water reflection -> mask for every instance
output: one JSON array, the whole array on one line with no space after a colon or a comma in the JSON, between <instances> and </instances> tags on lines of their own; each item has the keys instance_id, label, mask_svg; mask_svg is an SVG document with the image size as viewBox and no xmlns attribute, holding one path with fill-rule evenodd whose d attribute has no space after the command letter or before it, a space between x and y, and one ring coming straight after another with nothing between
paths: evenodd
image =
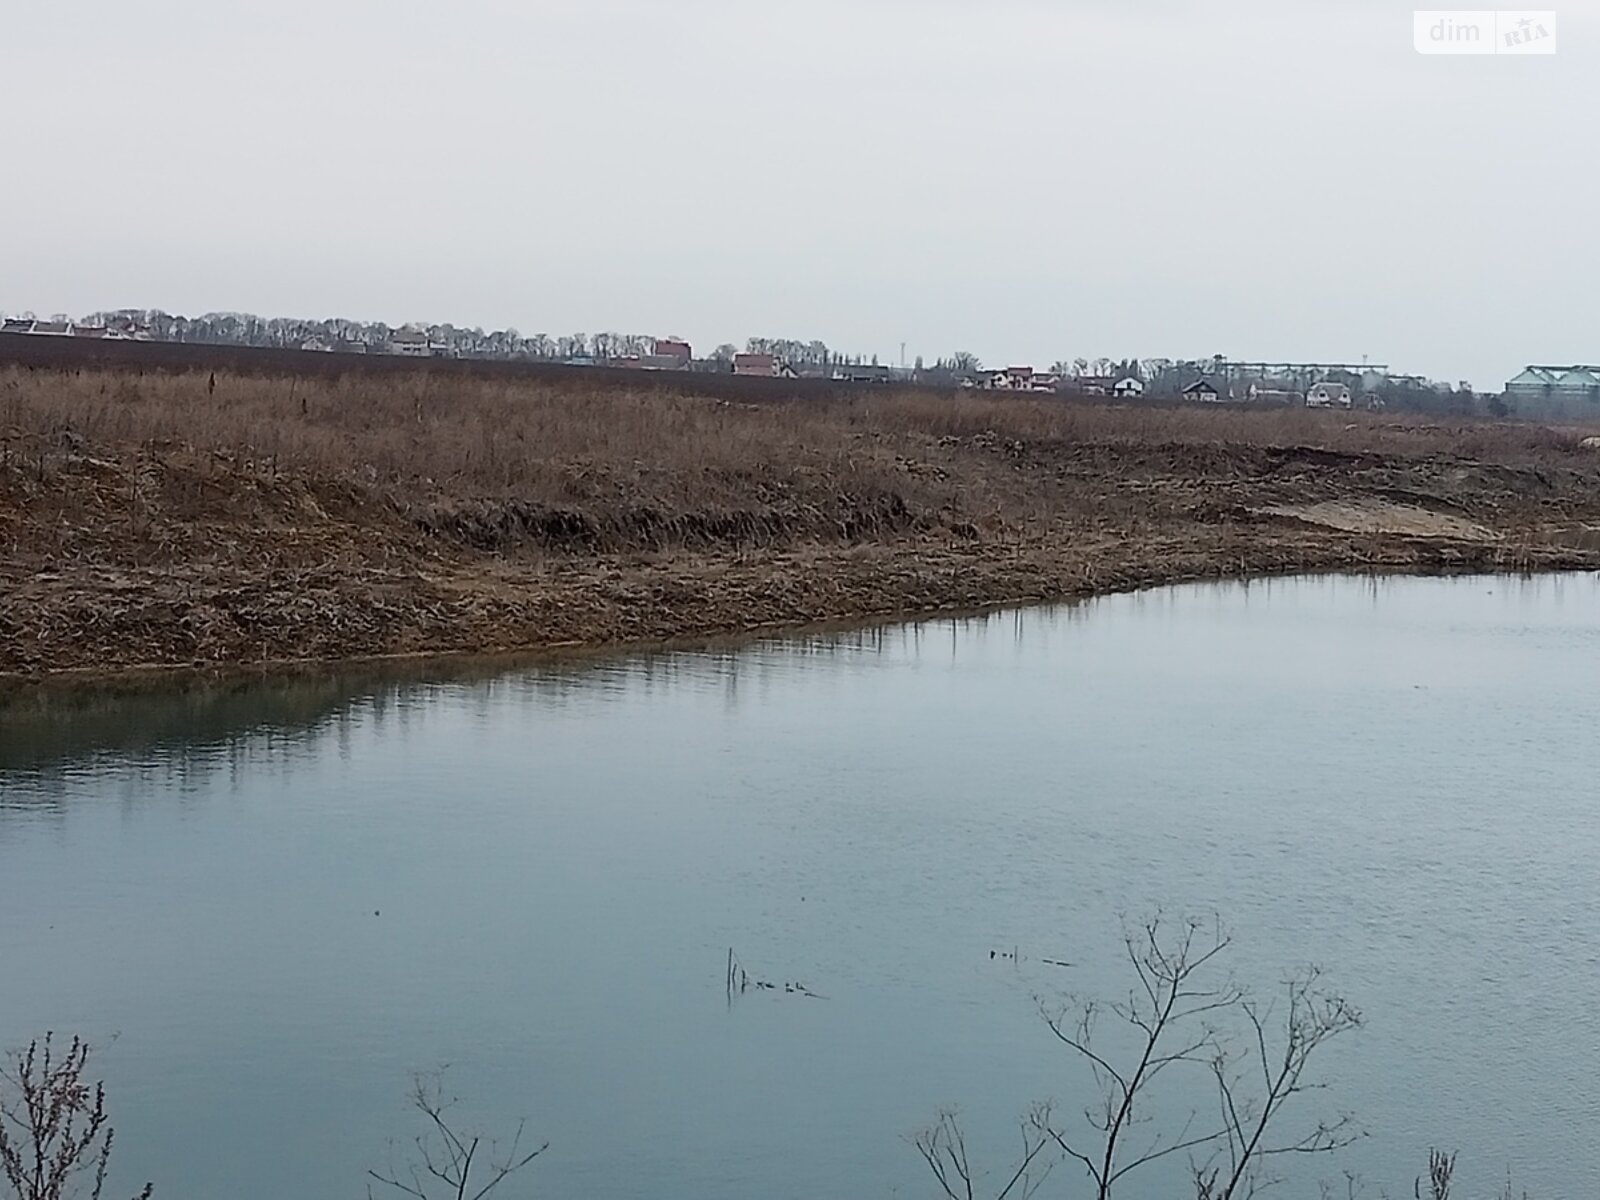
<instances>
[{"instance_id":1,"label":"water reflection","mask_svg":"<svg viewBox=\"0 0 1600 1200\"><path fill-rule=\"evenodd\" d=\"M1047 653L1054 634L1095 618L1108 604L1135 618L1194 612L1197 605L1218 612L1248 613L1253 600L1268 603L1287 593L1300 605L1337 604L1347 613L1352 590L1359 590L1374 611L1414 592L1416 580L1393 576L1350 577L1337 575L1190 585L1035 609L949 617L681 649L549 657L516 667L504 660L453 660L305 674L196 679L132 686L31 686L0 694L0 809L59 802L71 777L118 769L156 789L194 790L248 772L289 772L332 751L344 760L362 731L404 733L441 700L485 717L507 703L532 709L637 697L656 698L687 691L720 693L730 710L796 672L927 659L937 645L945 660L990 655L1003 638L1017 657ZM1460 582L1524 605L1560 600L1575 589L1600 595L1595 575L1473 576Z\"/></svg>"},{"instance_id":2,"label":"water reflection","mask_svg":"<svg viewBox=\"0 0 1600 1200\"><path fill-rule=\"evenodd\" d=\"M68 779L120 769L159 789L208 787L219 773L232 777L248 771L288 772L333 750L343 759L363 729L382 735L393 726L402 734L441 701L485 717L508 703L533 709L632 697L662 697L686 690L719 693L731 709L750 693L759 699L782 677L835 664L911 660L924 655L937 640L954 659L963 645L980 649L1004 635L1019 652L1062 622L1081 620L1092 605L1066 605L1028 612L1005 612L822 632L695 648L549 658L516 667L503 660L450 660L312 674L184 678L140 684L28 686L0 695L0 808L60 798Z\"/></svg>"}]
</instances>

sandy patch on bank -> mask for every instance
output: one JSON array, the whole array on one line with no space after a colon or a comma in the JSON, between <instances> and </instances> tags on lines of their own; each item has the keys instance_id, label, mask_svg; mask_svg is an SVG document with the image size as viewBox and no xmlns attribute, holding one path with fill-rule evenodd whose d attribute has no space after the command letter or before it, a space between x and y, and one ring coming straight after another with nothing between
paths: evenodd
<instances>
[{"instance_id":1,"label":"sandy patch on bank","mask_svg":"<svg viewBox=\"0 0 1600 1200\"><path fill-rule=\"evenodd\" d=\"M1274 506L1258 510L1264 514L1295 519L1349 533L1372 534L1395 534L1420 537L1436 537L1476 541L1497 541L1500 536L1484 526L1460 517L1443 514L1416 506L1399 504L1376 499L1352 499L1297 505Z\"/></svg>"}]
</instances>

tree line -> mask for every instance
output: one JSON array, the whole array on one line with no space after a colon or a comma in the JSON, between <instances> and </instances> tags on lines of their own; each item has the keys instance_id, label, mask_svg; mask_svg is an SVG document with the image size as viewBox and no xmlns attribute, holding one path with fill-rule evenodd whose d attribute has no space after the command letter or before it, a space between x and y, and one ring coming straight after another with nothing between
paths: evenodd
<instances>
[{"instance_id":1,"label":"tree line","mask_svg":"<svg viewBox=\"0 0 1600 1200\"><path fill-rule=\"evenodd\" d=\"M151 308L96 311L76 321L61 313L48 319L58 324L100 327L161 342L388 353L399 335L423 335L434 353L448 357L538 362L621 363L651 356L661 342L683 342L681 338L612 331L525 335L518 330L417 323L399 326L341 318L311 319L261 316L238 312L213 312L190 317ZM1195 358L1083 356L1057 359L1039 372L1060 383L1103 387L1129 377L1140 382L1149 396L1175 396L1201 380L1228 379L1240 400L1250 383L1291 393L1321 382L1347 383L1358 395L1367 389L1359 373L1336 371L1285 379L1244 377L1223 355ZM726 372L740 353L769 354L801 373L831 374L836 368L885 368L878 356L838 351L821 340L753 335L740 346L727 341L691 361L694 369ZM1506 415L1497 397L1478 398L1465 384L1455 388L1415 377L1386 377L1373 391L1387 407L1439 415L1465 415L1484 409L1495 415ZM976 354L961 349L928 362L919 355L901 376L936 388L983 382L993 371Z\"/></svg>"}]
</instances>

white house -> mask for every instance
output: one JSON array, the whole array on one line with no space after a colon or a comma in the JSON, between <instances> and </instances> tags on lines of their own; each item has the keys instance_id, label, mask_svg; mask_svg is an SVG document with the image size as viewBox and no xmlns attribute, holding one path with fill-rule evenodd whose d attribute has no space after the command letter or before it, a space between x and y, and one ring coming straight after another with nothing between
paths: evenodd
<instances>
[{"instance_id":1,"label":"white house","mask_svg":"<svg viewBox=\"0 0 1600 1200\"><path fill-rule=\"evenodd\" d=\"M1342 383L1325 382L1316 383L1308 392L1305 403L1307 408L1335 408L1350 409L1352 405L1352 398L1349 386Z\"/></svg>"},{"instance_id":2,"label":"white house","mask_svg":"<svg viewBox=\"0 0 1600 1200\"><path fill-rule=\"evenodd\" d=\"M1222 403L1228 399L1229 395L1209 379L1201 379L1190 384L1183 389L1183 395L1186 400L1204 403Z\"/></svg>"},{"instance_id":3,"label":"white house","mask_svg":"<svg viewBox=\"0 0 1600 1200\"><path fill-rule=\"evenodd\" d=\"M1145 390L1143 382L1131 376L1122 379L1115 384L1112 390L1114 395L1121 398L1137 398L1142 396Z\"/></svg>"},{"instance_id":4,"label":"white house","mask_svg":"<svg viewBox=\"0 0 1600 1200\"><path fill-rule=\"evenodd\" d=\"M424 332L413 330L400 330L391 335L390 342L391 352L398 355L418 357L428 357L432 352L428 335Z\"/></svg>"},{"instance_id":5,"label":"white house","mask_svg":"<svg viewBox=\"0 0 1600 1200\"><path fill-rule=\"evenodd\" d=\"M1034 368L1028 366L1013 366L991 373L987 381L987 387L997 390L1030 390L1035 376Z\"/></svg>"}]
</instances>

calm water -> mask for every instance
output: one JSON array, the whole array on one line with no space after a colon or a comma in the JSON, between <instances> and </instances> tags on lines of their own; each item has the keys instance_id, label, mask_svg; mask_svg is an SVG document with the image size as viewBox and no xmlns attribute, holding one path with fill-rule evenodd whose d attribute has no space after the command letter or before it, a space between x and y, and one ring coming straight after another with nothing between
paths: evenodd
<instances>
[{"instance_id":1,"label":"calm water","mask_svg":"<svg viewBox=\"0 0 1600 1200\"><path fill-rule=\"evenodd\" d=\"M520 1117L551 1147L519 1194L668 1200L933 1194L906 1136L955 1104L983 1161L999 1169L1030 1100L1084 1103L1087 1081L1040 1025L1034 995L1125 991L1115 954L1119 912L1216 911L1237 931L1236 972L1268 988L1294 965L1315 959L1368 1016L1368 1028L1326 1055L1317 1112L1351 1110L1372 1136L1284 1193L1314 1196L1313 1180L1347 1167L1403 1195L1432 1143L1458 1148L1473 1192L1515 1176L1540 1199L1600 1195L1600 917L1595 867L1600 843L1600 581L1567 578L1381 582L1327 579L1156 592L1066 609L439 680L352 678L0 710L0 1044L52 1027L96 1040L118 1130L117 1185L153 1178L171 1200L356 1197L390 1141L416 1131L403 1099L409 1073L446 1062L467 1123L508 1132ZM827 998L723 993L728 947L757 975L802 981ZM1158 1174L1126 1195L1177 1195ZM990 950L1017 946L1024 962L991 960Z\"/></svg>"}]
</instances>

